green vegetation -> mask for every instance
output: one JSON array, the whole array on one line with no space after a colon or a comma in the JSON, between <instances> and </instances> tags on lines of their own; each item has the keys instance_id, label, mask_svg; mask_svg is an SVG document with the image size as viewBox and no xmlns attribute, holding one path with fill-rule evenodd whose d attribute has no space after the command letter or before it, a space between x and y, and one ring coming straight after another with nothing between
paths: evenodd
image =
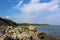
<instances>
[{"instance_id":1,"label":"green vegetation","mask_svg":"<svg viewBox=\"0 0 60 40\"><path fill-rule=\"evenodd\" d=\"M49 24L36 24L24 23L19 23L19 24L9 19L1 18L0 19L1 20L5 23L10 26L27 26L31 25L36 26L49 26Z\"/></svg>"},{"instance_id":2,"label":"green vegetation","mask_svg":"<svg viewBox=\"0 0 60 40\"><path fill-rule=\"evenodd\" d=\"M0 19L1 21L5 23L2 24L6 24L10 26L16 26L17 24L17 23L9 19L1 18Z\"/></svg>"},{"instance_id":3,"label":"green vegetation","mask_svg":"<svg viewBox=\"0 0 60 40\"><path fill-rule=\"evenodd\" d=\"M17 25L23 26L27 26L31 25L36 26L49 26L49 24L33 24L25 23L21 23Z\"/></svg>"}]
</instances>

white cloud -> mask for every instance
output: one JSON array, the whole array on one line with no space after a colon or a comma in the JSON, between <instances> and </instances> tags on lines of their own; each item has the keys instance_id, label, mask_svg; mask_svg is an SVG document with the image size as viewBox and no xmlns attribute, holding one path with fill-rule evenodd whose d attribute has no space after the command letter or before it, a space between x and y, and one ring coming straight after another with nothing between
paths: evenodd
<instances>
[{"instance_id":1,"label":"white cloud","mask_svg":"<svg viewBox=\"0 0 60 40\"><path fill-rule=\"evenodd\" d=\"M50 11L54 11L54 10L58 9L58 5L56 5L54 6L49 8Z\"/></svg>"},{"instance_id":2,"label":"white cloud","mask_svg":"<svg viewBox=\"0 0 60 40\"><path fill-rule=\"evenodd\" d=\"M60 25L60 14L59 13L57 14L53 14L43 18L41 21L41 23L46 23L56 25Z\"/></svg>"},{"instance_id":3,"label":"white cloud","mask_svg":"<svg viewBox=\"0 0 60 40\"><path fill-rule=\"evenodd\" d=\"M46 9L50 10L48 9L52 7L56 5L57 5L58 1L59 0L54 0L48 3L39 3L39 1L36 2L38 3L35 3L36 1L33 0L33 2L34 3L25 4L22 9L23 12L31 12L38 11ZM32 0L31 0L31 1L32 1Z\"/></svg>"},{"instance_id":4,"label":"white cloud","mask_svg":"<svg viewBox=\"0 0 60 40\"><path fill-rule=\"evenodd\" d=\"M39 3L35 3L37 4L33 4L25 5L23 6L22 11L25 13L30 13L35 11L36 12L37 12L46 8L48 6L44 6L48 4L46 3L41 4Z\"/></svg>"},{"instance_id":5,"label":"white cloud","mask_svg":"<svg viewBox=\"0 0 60 40\"><path fill-rule=\"evenodd\" d=\"M47 3L39 3L39 0L30 0L32 1L28 4L24 4L23 7L20 7L23 2L23 0L21 1L14 7L12 8L16 8L20 9L24 12L25 11L30 12L28 11L32 12L30 11L36 11L41 10L46 8L47 9L54 6L58 4L58 0L52 0L51 2ZM22 8L23 9L21 9L21 8Z\"/></svg>"},{"instance_id":6,"label":"white cloud","mask_svg":"<svg viewBox=\"0 0 60 40\"><path fill-rule=\"evenodd\" d=\"M40 3L39 0L31 0L31 2L27 4L23 4L22 8L21 5L23 2L23 0L21 1L14 7L13 8L13 9L17 9L22 11L22 13L20 14L18 14L18 20L19 18L21 22L33 22L34 23L36 18L41 17L39 16L43 13L40 13L45 11L43 11L44 9L47 13L47 10L52 11L54 11L59 8L58 7L57 4L58 6L58 0L52 0L51 2L45 3ZM54 17L55 17L55 16L54 15ZM57 17L57 16L56 15L56 17Z\"/></svg>"},{"instance_id":7,"label":"white cloud","mask_svg":"<svg viewBox=\"0 0 60 40\"><path fill-rule=\"evenodd\" d=\"M31 0L31 3L37 3L41 0Z\"/></svg>"},{"instance_id":8,"label":"white cloud","mask_svg":"<svg viewBox=\"0 0 60 40\"><path fill-rule=\"evenodd\" d=\"M9 16L4 17L8 19L11 17Z\"/></svg>"},{"instance_id":9,"label":"white cloud","mask_svg":"<svg viewBox=\"0 0 60 40\"><path fill-rule=\"evenodd\" d=\"M14 7L13 8L13 9L17 9L15 8L20 9L20 7L23 2L23 0L19 0L21 1Z\"/></svg>"}]
</instances>

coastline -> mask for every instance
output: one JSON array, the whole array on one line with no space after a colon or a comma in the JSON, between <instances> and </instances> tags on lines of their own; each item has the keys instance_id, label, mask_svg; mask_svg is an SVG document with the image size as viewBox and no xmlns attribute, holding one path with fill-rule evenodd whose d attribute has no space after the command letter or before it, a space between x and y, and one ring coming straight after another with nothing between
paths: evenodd
<instances>
[{"instance_id":1,"label":"coastline","mask_svg":"<svg viewBox=\"0 0 60 40\"><path fill-rule=\"evenodd\" d=\"M0 38L4 40L8 40L10 37L11 39L15 40L19 39L19 40L23 39L21 40L43 40L41 39L46 40L60 40L59 38L55 38L51 36L46 34L47 33L41 33L37 32L36 26L35 28L34 26L24 27L18 26L13 28L12 26L7 26L6 28L2 29L3 33L4 34L0 35L1 37ZM8 36L9 38L7 38ZM27 39L27 37L28 37L28 38Z\"/></svg>"}]
</instances>

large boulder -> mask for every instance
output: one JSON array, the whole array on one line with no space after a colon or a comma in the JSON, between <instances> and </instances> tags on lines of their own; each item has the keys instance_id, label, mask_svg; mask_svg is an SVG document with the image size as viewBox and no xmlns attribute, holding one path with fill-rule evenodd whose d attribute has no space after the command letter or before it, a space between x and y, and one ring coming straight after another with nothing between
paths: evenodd
<instances>
[{"instance_id":1,"label":"large boulder","mask_svg":"<svg viewBox=\"0 0 60 40\"><path fill-rule=\"evenodd\" d=\"M36 31L36 27L35 27L31 25L31 26L28 27L28 29L32 31Z\"/></svg>"},{"instance_id":2,"label":"large boulder","mask_svg":"<svg viewBox=\"0 0 60 40\"><path fill-rule=\"evenodd\" d=\"M38 33L38 35L37 35L39 39L44 39L47 34L42 32L43 33Z\"/></svg>"}]
</instances>

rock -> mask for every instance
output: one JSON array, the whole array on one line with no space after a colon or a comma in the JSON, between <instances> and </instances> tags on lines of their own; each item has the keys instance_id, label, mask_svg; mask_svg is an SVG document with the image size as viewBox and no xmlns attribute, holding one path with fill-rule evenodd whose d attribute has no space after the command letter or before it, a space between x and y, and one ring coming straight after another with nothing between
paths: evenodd
<instances>
[{"instance_id":1,"label":"rock","mask_svg":"<svg viewBox=\"0 0 60 40\"><path fill-rule=\"evenodd\" d=\"M12 33L14 34L10 36L15 39L16 39L17 36L16 33Z\"/></svg>"},{"instance_id":2,"label":"rock","mask_svg":"<svg viewBox=\"0 0 60 40\"><path fill-rule=\"evenodd\" d=\"M5 38L2 36L0 36L0 40L3 40Z\"/></svg>"},{"instance_id":3,"label":"rock","mask_svg":"<svg viewBox=\"0 0 60 40\"><path fill-rule=\"evenodd\" d=\"M47 35L44 37L44 40L60 40L59 38L55 38L51 36Z\"/></svg>"},{"instance_id":4,"label":"rock","mask_svg":"<svg viewBox=\"0 0 60 40\"><path fill-rule=\"evenodd\" d=\"M39 39L44 39L47 34L43 33L38 33L38 35L37 35Z\"/></svg>"},{"instance_id":5,"label":"rock","mask_svg":"<svg viewBox=\"0 0 60 40\"><path fill-rule=\"evenodd\" d=\"M52 36L50 36L46 35L44 38L44 40L54 40Z\"/></svg>"},{"instance_id":6,"label":"rock","mask_svg":"<svg viewBox=\"0 0 60 40\"><path fill-rule=\"evenodd\" d=\"M17 36L19 39L20 40L29 40L30 36L29 34L23 33L22 34L18 34Z\"/></svg>"},{"instance_id":7,"label":"rock","mask_svg":"<svg viewBox=\"0 0 60 40\"><path fill-rule=\"evenodd\" d=\"M28 29L35 32L36 31L36 27L32 26L29 26Z\"/></svg>"},{"instance_id":8,"label":"rock","mask_svg":"<svg viewBox=\"0 0 60 40\"><path fill-rule=\"evenodd\" d=\"M6 40L16 40L12 38L7 36L3 39Z\"/></svg>"},{"instance_id":9,"label":"rock","mask_svg":"<svg viewBox=\"0 0 60 40\"><path fill-rule=\"evenodd\" d=\"M4 38L3 35L0 37L0 40L60 40L60 39L56 38L51 37L53 36L48 36L47 34L42 32L43 33L39 33L36 31L36 27L32 26L26 27L28 28L24 27L19 27L21 26L13 28L11 27L7 27L5 31Z\"/></svg>"}]
</instances>

